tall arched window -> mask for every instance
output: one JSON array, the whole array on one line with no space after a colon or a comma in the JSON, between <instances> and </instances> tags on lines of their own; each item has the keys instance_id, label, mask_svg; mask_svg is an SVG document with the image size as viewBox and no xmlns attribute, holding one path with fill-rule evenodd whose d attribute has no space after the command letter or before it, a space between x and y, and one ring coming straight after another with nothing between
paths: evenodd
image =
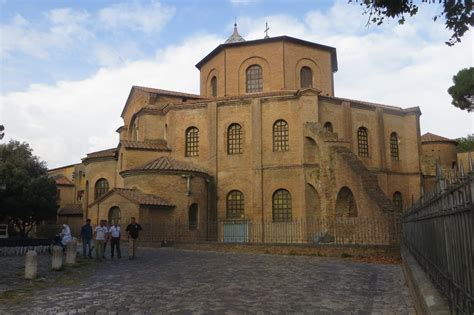
<instances>
[{"instance_id":1,"label":"tall arched window","mask_svg":"<svg viewBox=\"0 0 474 315\"><path fill-rule=\"evenodd\" d=\"M189 127L186 131L185 155L187 157L198 156L199 154L199 129L195 127Z\"/></svg>"},{"instance_id":2,"label":"tall arched window","mask_svg":"<svg viewBox=\"0 0 474 315\"><path fill-rule=\"evenodd\" d=\"M325 123L323 127L326 130L324 131L333 132L333 128L332 123L328 121L328 122Z\"/></svg>"},{"instance_id":3,"label":"tall arched window","mask_svg":"<svg viewBox=\"0 0 474 315\"><path fill-rule=\"evenodd\" d=\"M227 140L227 150L228 154L241 154L242 152L242 128L240 124L235 123L230 125L228 129Z\"/></svg>"},{"instance_id":4,"label":"tall arched window","mask_svg":"<svg viewBox=\"0 0 474 315\"><path fill-rule=\"evenodd\" d=\"M304 66L306 67L302 67L300 71L300 84L301 88L308 88L313 87L313 75L312 70L308 67Z\"/></svg>"},{"instance_id":5,"label":"tall arched window","mask_svg":"<svg viewBox=\"0 0 474 315\"><path fill-rule=\"evenodd\" d=\"M273 128L273 151L288 151L289 149L289 128L288 123L284 120L278 120L274 123Z\"/></svg>"},{"instance_id":6,"label":"tall arched window","mask_svg":"<svg viewBox=\"0 0 474 315\"><path fill-rule=\"evenodd\" d=\"M197 229L198 217L198 205L194 203L189 207L188 218L189 226L189 230L195 230Z\"/></svg>"},{"instance_id":7,"label":"tall arched window","mask_svg":"<svg viewBox=\"0 0 474 315\"><path fill-rule=\"evenodd\" d=\"M136 120L133 125L132 132L132 141L138 141L139 133L139 127L138 120Z\"/></svg>"},{"instance_id":8,"label":"tall arched window","mask_svg":"<svg viewBox=\"0 0 474 315\"><path fill-rule=\"evenodd\" d=\"M236 218L243 218L244 216L244 196L242 192L238 190L234 190L230 192L229 192L227 196L227 218L231 219Z\"/></svg>"},{"instance_id":9,"label":"tall arched window","mask_svg":"<svg viewBox=\"0 0 474 315\"><path fill-rule=\"evenodd\" d=\"M211 93L213 97L216 97L217 95L217 80L216 76L213 76L211 80Z\"/></svg>"},{"instance_id":10,"label":"tall arched window","mask_svg":"<svg viewBox=\"0 0 474 315\"><path fill-rule=\"evenodd\" d=\"M395 207L398 211L402 211L403 209L403 204L402 193L398 191L396 191L393 195L393 202L395 206Z\"/></svg>"},{"instance_id":11,"label":"tall arched window","mask_svg":"<svg viewBox=\"0 0 474 315\"><path fill-rule=\"evenodd\" d=\"M110 208L108 218L108 223L111 225L116 224L120 224L121 222L121 213L120 208L115 206L115 207Z\"/></svg>"},{"instance_id":12,"label":"tall arched window","mask_svg":"<svg viewBox=\"0 0 474 315\"><path fill-rule=\"evenodd\" d=\"M288 222L292 220L292 209L291 196L289 192L284 189L280 189L275 191L273 195L272 202L273 222Z\"/></svg>"},{"instance_id":13,"label":"tall arched window","mask_svg":"<svg viewBox=\"0 0 474 315\"><path fill-rule=\"evenodd\" d=\"M398 140L398 136L396 132L392 132L390 138L390 146L391 158L394 162L395 161L399 160L399 153Z\"/></svg>"},{"instance_id":14,"label":"tall arched window","mask_svg":"<svg viewBox=\"0 0 474 315\"><path fill-rule=\"evenodd\" d=\"M363 127L359 127L357 135L358 143L358 155L362 157L368 157L369 155L368 133L368 132L367 128Z\"/></svg>"},{"instance_id":15,"label":"tall arched window","mask_svg":"<svg viewBox=\"0 0 474 315\"><path fill-rule=\"evenodd\" d=\"M246 69L246 92L249 93L262 92L263 90L263 73L262 68L258 65L253 65Z\"/></svg>"},{"instance_id":16,"label":"tall arched window","mask_svg":"<svg viewBox=\"0 0 474 315\"><path fill-rule=\"evenodd\" d=\"M95 185L95 199L97 199L104 194L109 190L109 184L107 180L103 178L102 178L98 180Z\"/></svg>"}]
</instances>

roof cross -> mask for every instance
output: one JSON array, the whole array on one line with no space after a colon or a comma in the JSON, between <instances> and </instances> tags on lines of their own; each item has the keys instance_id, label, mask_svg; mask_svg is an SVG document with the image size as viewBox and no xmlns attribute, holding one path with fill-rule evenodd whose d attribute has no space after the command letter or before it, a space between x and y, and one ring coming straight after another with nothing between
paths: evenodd
<instances>
[{"instance_id":1,"label":"roof cross","mask_svg":"<svg viewBox=\"0 0 474 315\"><path fill-rule=\"evenodd\" d=\"M265 22L265 29L264 34L265 32L265 37L264 37L265 39L269 38L268 32L270 28L269 26L268 28L268 24L269 23Z\"/></svg>"}]
</instances>

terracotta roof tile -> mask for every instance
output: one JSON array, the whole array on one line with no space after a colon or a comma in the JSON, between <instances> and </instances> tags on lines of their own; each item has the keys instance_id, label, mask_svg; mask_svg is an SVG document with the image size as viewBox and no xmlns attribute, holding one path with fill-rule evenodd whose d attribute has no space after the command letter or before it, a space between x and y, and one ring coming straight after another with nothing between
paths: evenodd
<instances>
[{"instance_id":1,"label":"terracotta roof tile","mask_svg":"<svg viewBox=\"0 0 474 315\"><path fill-rule=\"evenodd\" d=\"M132 201L141 205L163 206L168 207L172 207L176 206L156 195L144 193L136 189L113 188L92 203L88 206L91 206L105 199L112 194L116 193Z\"/></svg>"},{"instance_id":2,"label":"terracotta roof tile","mask_svg":"<svg viewBox=\"0 0 474 315\"><path fill-rule=\"evenodd\" d=\"M170 149L165 141L157 142L149 142L131 141L124 140L120 141L120 145L121 145L128 149L138 149L149 150L166 151L170 151Z\"/></svg>"},{"instance_id":3,"label":"terracotta roof tile","mask_svg":"<svg viewBox=\"0 0 474 315\"><path fill-rule=\"evenodd\" d=\"M139 86L134 86L131 88L134 88L148 92L153 93L164 95L193 98L201 98L201 96L196 94L186 93L182 92L174 91L159 89L152 88Z\"/></svg>"},{"instance_id":4,"label":"terracotta roof tile","mask_svg":"<svg viewBox=\"0 0 474 315\"><path fill-rule=\"evenodd\" d=\"M74 186L74 182L73 184L69 179L62 175L55 175L57 176L52 176L52 179L54 179L57 185L61 185Z\"/></svg>"},{"instance_id":5,"label":"terracotta roof tile","mask_svg":"<svg viewBox=\"0 0 474 315\"><path fill-rule=\"evenodd\" d=\"M429 142L452 142L457 144L458 142L455 140L447 138L434 134L428 132L428 133L423 134L421 137L421 141L422 143Z\"/></svg>"},{"instance_id":6,"label":"terracotta roof tile","mask_svg":"<svg viewBox=\"0 0 474 315\"><path fill-rule=\"evenodd\" d=\"M58 214L59 216L78 215L82 215L83 213L82 206L79 204L68 204L58 210Z\"/></svg>"},{"instance_id":7,"label":"terracotta roof tile","mask_svg":"<svg viewBox=\"0 0 474 315\"><path fill-rule=\"evenodd\" d=\"M187 171L192 172L207 173L206 171L195 166L187 162L179 161L167 156L164 156L148 162L141 166L132 169L125 172L136 171L158 170L169 171Z\"/></svg>"},{"instance_id":8,"label":"terracotta roof tile","mask_svg":"<svg viewBox=\"0 0 474 315\"><path fill-rule=\"evenodd\" d=\"M104 150L88 153L86 158L94 158L111 157L115 157L116 152L116 148L112 148Z\"/></svg>"}]
</instances>

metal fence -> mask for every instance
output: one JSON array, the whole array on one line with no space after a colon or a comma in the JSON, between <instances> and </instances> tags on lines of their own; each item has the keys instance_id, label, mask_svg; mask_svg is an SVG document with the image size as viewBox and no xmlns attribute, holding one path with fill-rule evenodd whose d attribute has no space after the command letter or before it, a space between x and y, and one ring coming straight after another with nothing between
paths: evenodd
<instances>
[{"instance_id":1,"label":"metal fence","mask_svg":"<svg viewBox=\"0 0 474 315\"><path fill-rule=\"evenodd\" d=\"M421 200L411 208L403 218L403 239L407 247L443 294L448 298L453 313L464 314L474 314L474 285L473 246L474 206L473 202L474 190L474 173L471 165L469 173L466 177L461 169L459 176L452 176L448 179L444 178L438 173L437 190L423 196Z\"/></svg>"},{"instance_id":2,"label":"metal fence","mask_svg":"<svg viewBox=\"0 0 474 315\"><path fill-rule=\"evenodd\" d=\"M141 222L143 229L141 239L148 242L177 241L219 242L232 243L255 243L278 244L336 244L341 245L345 244L362 245L390 245L399 244L400 220L396 215L385 215L378 218L370 217L348 217L326 218L307 220L294 220L290 222L274 222L242 220L227 220L216 222L208 222L207 225L201 224L191 226L186 222L177 221L166 224L159 222Z\"/></svg>"}]
</instances>

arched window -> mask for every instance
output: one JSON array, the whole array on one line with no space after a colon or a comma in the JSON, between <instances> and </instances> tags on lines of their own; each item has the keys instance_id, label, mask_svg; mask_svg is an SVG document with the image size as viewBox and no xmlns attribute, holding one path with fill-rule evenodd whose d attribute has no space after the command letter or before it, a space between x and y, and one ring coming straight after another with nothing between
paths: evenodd
<instances>
[{"instance_id":1,"label":"arched window","mask_svg":"<svg viewBox=\"0 0 474 315\"><path fill-rule=\"evenodd\" d=\"M390 136L390 146L391 160L396 161L400 160L399 159L398 137L398 136L396 132L392 132Z\"/></svg>"},{"instance_id":2,"label":"arched window","mask_svg":"<svg viewBox=\"0 0 474 315\"><path fill-rule=\"evenodd\" d=\"M402 211L403 209L403 204L402 193L398 191L396 191L393 195L393 202L395 206L395 207L398 211Z\"/></svg>"},{"instance_id":3,"label":"arched window","mask_svg":"<svg viewBox=\"0 0 474 315\"><path fill-rule=\"evenodd\" d=\"M263 73L262 68L258 65L253 65L246 69L246 92L249 93L262 92L263 90Z\"/></svg>"},{"instance_id":4,"label":"arched window","mask_svg":"<svg viewBox=\"0 0 474 315\"><path fill-rule=\"evenodd\" d=\"M242 192L238 190L234 190L230 192L229 192L227 196L227 218L231 219L238 218L243 218L244 216L244 196Z\"/></svg>"},{"instance_id":5,"label":"arched window","mask_svg":"<svg viewBox=\"0 0 474 315\"><path fill-rule=\"evenodd\" d=\"M213 97L216 97L217 95L217 80L216 76L213 76L211 80L211 93Z\"/></svg>"},{"instance_id":6,"label":"arched window","mask_svg":"<svg viewBox=\"0 0 474 315\"><path fill-rule=\"evenodd\" d=\"M312 70L308 67L304 66L306 67L302 67L300 71L300 84L301 88L308 88L313 87L313 75Z\"/></svg>"},{"instance_id":7,"label":"arched window","mask_svg":"<svg viewBox=\"0 0 474 315\"><path fill-rule=\"evenodd\" d=\"M134 122L132 130L132 141L138 141L139 131L139 127L138 120Z\"/></svg>"},{"instance_id":8,"label":"arched window","mask_svg":"<svg viewBox=\"0 0 474 315\"><path fill-rule=\"evenodd\" d=\"M102 178L98 180L95 185L95 199L97 199L104 194L109 190L109 184L107 180L103 178Z\"/></svg>"},{"instance_id":9,"label":"arched window","mask_svg":"<svg viewBox=\"0 0 474 315\"><path fill-rule=\"evenodd\" d=\"M230 125L228 129L227 140L227 150L228 154L241 154L242 152L242 128L240 124L235 123Z\"/></svg>"},{"instance_id":10,"label":"arched window","mask_svg":"<svg viewBox=\"0 0 474 315\"><path fill-rule=\"evenodd\" d=\"M333 132L333 128L332 123L328 121L328 122L325 123L323 127L326 130L324 131Z\"/></svg>"},{"instance_id":11,"label":"arched window","mask_svg":"<svg viewBox=\"0 0 474 315\"><path fill-rule=\"evenodd\" d=\"M110 225L116 224L120 224L121 222L121 213L120 208L115 206L115 207L110 208L108 217L108 221Z\"/></svg>"},{"instance_id":12,"label":"arched window","mask_svg":"<svg viewBox=\"0 0 474 315\"><path fill-rule=\"evenodd\" d=\"M198 213L198 205L194 203L189 207L188 218L189 226L189 230L195 230L197 229Z\"/></svg>"},{"instance_id":13,"label":"arched window","mask_svg":"<svg viewBox=\"0 0 474 315\"><path fill-rule=\"evenodd\" d=\"M289 127L286 121L284 120L278 120L274 123L273 128L273 151L288 151L289 149Z\"/></svg>"},{"instance_id":14,"label":"arched window","mask_svg":"<svg viewBox=\"0 0 474 315\"><path fill-rule=\"evenodd\" d=\"M336 209L335 207L336 216L341 217L357 217L357 207L354 196L352 192L348 187L344 186L339 190L336 200Z\"/></svg>"},{"instance_id":15,"label":"arched window","mask_svg":"<svg viewBox=\"0 0 474 315\"><path fill-rule=\"evenodd\" d=\"M358 155L362 157L368 157L369 155L368 136L368 132L367 128L363 127L359 127L357 135L358 141Z\"/></svg>"},{"instance_id":16,"label":"arched window","mask_svg":"<svg viewBox=\"0 0 474 315\"><path fill-rule=\"evenodd\" d=\"M287 190L283 189L278 189L280 190L275 191L273 195L272 206L273 218L273 222L288 222L292 220L292 210L291 195Z\"/></svg>"},{"instance_id":17,"label":"arched window","mask_svg":"<svg viewBox=\"0 0 474 315\"><path fill-rule=\"evenodd\" d=\"M186 131L185 157L199 156L199 129L195 127L189 127Z\"/></svg>"}]
</instances>

